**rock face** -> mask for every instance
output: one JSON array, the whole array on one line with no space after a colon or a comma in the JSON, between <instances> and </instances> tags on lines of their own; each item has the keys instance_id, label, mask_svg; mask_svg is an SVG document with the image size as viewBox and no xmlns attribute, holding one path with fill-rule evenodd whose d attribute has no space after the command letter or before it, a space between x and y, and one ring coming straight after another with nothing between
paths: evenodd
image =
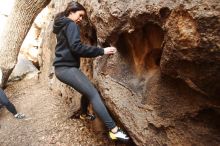
<instances>
[{"instance_id":1,"label":"rock face","mask_svg":"<svg viewBox=\"0 0 220 146\"><path fill-rule=\"evenodd\" d=\"M107 42L113 46L117 40L122 39L128 40L124 34L129 33L133 33L133 31L142 31L144 34L136 33L140 38L154 32L147 32L146 28L150 22L158 25L163 29L165 37L163 47L160 42L161 38L156 38L151 34L150 42L154 42L150 48L159 47L154 45L155 42L158 42L160 48L163 48L163 56L161 59L161 68L163 73L176 78L180 78L186 81L190 86L204 94L211 97L218 97L220 89L220 75L215 73L218 72L220 68L219 59L220 61L220 46L219 44L220 40L219 33L220 25L219 18L220 14L219 9L220 9L219 2L215 0L205 1L203 0L187 2L179 2L167 1L165 2L161 0L153 1L139 0L141 1L129 1L125 0L118 2L117 0L107 1L108 0L100 1L92 1L88 2L81 0L83 4L87 6L88 13L93 24L96 28L98 38L101 43ZM138 40L143 43L146 42L143 38ZM138 36L132 35L133 39L137 39ZM145 52L143 52L142 56L146 56ZM122 46L126 51L126 46Z\"/></svg>"},{"instance_id":2,"label":"rock face","mask_svg":"<svg viewBox=\"0 0 220 146\"><path fill-rule=\"evenodd\" d=\"M210 2L205 5L199 7L199 6L186 10L182 8L172 11L169 18L166 23L165 26L167 32L166 41L162 58L161 63L162 72L173 77L183 79L189 86L203 94L211 97L215 97L219 98L220 92L220 74L216 73L220 71L220 39L219 35L220 29L220 18L219 20L220 12L220 4L216 5Z\"/></svg>"},{"instance_id":3,"label":"rock face","mask_svg":"<svg viewBox=\"0 0 220 146\"><path fill-rule=\"evenodd\" d=\"M219 115L215 107L219 105L218 99L214 103L210 97L219 97L219 83L220 78L218 72L220 69L219 59L220 55L219 41L219 5L217 1L184 1L180 2L166 1L131 1L125 0L120 2L115 0L109 1L89 1L80 0L81 3L85 5L88 11L88 15L96 31L98 40L102 46L108 46L112 45L118 47L118 54L114 56L108 56L96 61L94 68L94 76L108 107L116 117L118 117L137 145L192 145L208 144L210 140L217 146L220 134L213 127L220 127L217 122L211 122L212 118L219 122ZM205 126L210 122L210 127ZM203 135L209 135L205 139Z\"/></svg>"},{"instance_id":4,"label":"rock face","mask_svg":"<svg viewBox=\"0 0 220 146\"><path fill-rule=\"evenodd\" d=\"M77 0L86 7L90 23L84 22L81 28L83 41L90 44L104 47L109 46L113 46L117 47L118 51L115 55L96 58L94 61L90 59L83 60L82 68L90 78L93 78L107 106L114 117L129 134L136 145L219 145L220 137L220 115L219 111L220 99L218 98L220 89L220 54L219 21L220 17L219 12L220 7L218 0L194 0L190 1L138 0L134 1L128 0L97 0ZM42 62L41 66L42 76L44 80L50 78L51 87L58 91L68 99L72 99L71 96L75 96L75 93L56 79L53 74L52 64L55 44L55 36L51 33L52 29L52 22L50 22L49 27L45 30L42 48ZM51 9L55 8L55 13L63 9L68 1L52 1L51 5ZM74 98L73 102L77 105L78 100Z\"/></svg>"},{"instance_id":5,"label":"rock face","mask_svg":"<svg viewBox=\"0 0 220 146\"><path fill-rule=\"evenodd\" d=\"M16 80L20 80L25 78L27 79L36 78L36 79L38 78L39 70L33 65L31 61L27 60L24 56L20 54L18 57L18 61L9 78L9 80L13 81Z\"/></svg>"}]
</instances>

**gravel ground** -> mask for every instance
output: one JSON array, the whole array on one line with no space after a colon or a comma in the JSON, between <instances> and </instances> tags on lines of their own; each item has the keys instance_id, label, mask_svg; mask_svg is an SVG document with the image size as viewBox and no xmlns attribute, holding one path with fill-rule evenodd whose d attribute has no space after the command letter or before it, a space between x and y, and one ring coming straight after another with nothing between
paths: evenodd
<instances>
[{"instance_id":1,"label":"gravel ground","mask_svg":"<svg viewBox=\"0 0 220 146\"><path fill-rule=\"evenodd\" d=\"M61 146L122 146L129 144L124 144L113 142L109 140L106 133L98 134L94 132L88 124L88 123L79 119L72 119L68 118L67 112L64 104L58 95L55 95L46 85L34 80L27 80L23 81L16 82L8 86L5 91L9 98L14 104L18 111L22 111L28 117L23 120L16 120L4 107L0 111L0 146L48 146L52 145Z\"/></svg>"}]
</instances>

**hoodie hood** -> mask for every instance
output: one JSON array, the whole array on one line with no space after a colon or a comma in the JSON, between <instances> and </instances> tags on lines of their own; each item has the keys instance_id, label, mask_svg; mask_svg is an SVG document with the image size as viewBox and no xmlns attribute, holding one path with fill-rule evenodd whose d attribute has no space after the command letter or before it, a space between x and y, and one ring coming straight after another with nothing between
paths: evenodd
<instances>
[{"instance_id":1,"label":"hoodie hood","mask_svg":"<svg viewBox=\"0 0 220 146\"><path fill-rule=\"evenodd\" d=\"M59 18L58 18L54 20L53 31L53 33L58 34L62 28L71 22L74 22L72 20L64 16Z\"/></svg>"}]
</instances>

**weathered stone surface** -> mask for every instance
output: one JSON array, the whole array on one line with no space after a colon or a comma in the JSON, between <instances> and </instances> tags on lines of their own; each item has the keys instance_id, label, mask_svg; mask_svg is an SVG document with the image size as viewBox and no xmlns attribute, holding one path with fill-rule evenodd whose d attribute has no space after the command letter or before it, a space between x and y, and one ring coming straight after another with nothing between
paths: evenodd
<instances>
[{"instance_id":1,"label":"weathered stone surface","mask_svg":"<svg viewBox=\"0 0 220 146\"><path fill-rule=\"evenodd\" d=\"M107 106L113 115L121 122L123 127L128 131L134 142L138 145L191 145L210 144L211 140L213 145L218 145L219 137L220 134L217 129L220 118L220 116L215 107L220 104L219 101L212 101L191 89L182 81L173 79L168 76L162 75L159 70L155 69L139 76L135 73L130 65L118 54L118 55L108 57L100 58L100 60L96 60L94 76ZM211 121L215 118L215 122ZM206 125L210 123L208 127Z\"/></svg>"},{"instance_id":2,"label":"weathered stone surface","mask_svg":"<svg viewBox=\"0 0 220 146\"><path fill-rule=\"evenodd\" d=\"M163 55L161 60L161 64L162 72L176 78L180 78L184 80L191 87L199 92L204 94L210 97L219 97L220 93L220 74L217 73L220 71L220 39L219 35L220 29L220 12L218 11L220 8L219 4L209 2L204 5L198 6L188 9L180 8L173 11L172 12L165 25L167 33L166 38L166 42L164 48Z\"/></svg>"},{"instance_id":3,"label":"weathered stone surface","mask_svg":"<svg viewBox=\"0 0 220 146\"><path fill-rule=\"evenodd\" d=\"M219 8L220 10L219 2L216 0L204 1L206 0L182 1L164 1L160 0L154 1L138 0L140 1L132 1L124 0L120 2L116 0L108 1L109 0L97 1L93 0L89 1L80 0L87 8L91 21L96 28L98 39L101 43L107 43L114 46L118 36L120 40L120 33L130 33L137 29L145 26L147 22L151 21L160 25L164 29L166 40L164 43L164 50L161 64L162 72L170 76L183 79L194 89L209 96L214 97L219 96L220 87L219 83L220 78L218 74L215 73L220 70L219 59L219 41L220 43L219 32L220 25L219 18Z\"/></svg>"},{"instance_id":4,"label":"weathered stone surface","mask_svg":"<svg viewBox=\"0 0 220 146\"><path fill-rule=\"evenodd\" d=\"M23 55L19 55L18 57L18 61L9 78L10 81L19 80L26 78L27 79L33 78L37 79L38 77L39 70L33 65L31 61L27 60Z\"/></svg>"},{"instance_id":5,"label":"weathered stone surface","mask_svg":"<svg viewBox=\"0 0 220 146\"><path fill-rule=\"evenodd\" d=\"M112 45L118 47L118 53L112 56L104 56L95 60L92 67L92 60L88 59L84 60L82 64L82 69L87 73L89 77L95 79L97 85L107 106L114 117L129 134L136 145L218 145L220 140L219 125L220 121L219 106L219 101L205 96L216 96L219 88L219 39L218 35L219 29L219 5L217 0L170 1L158 0L135 0L137 1L124 0L120 1L116 0L93 0L89 1L83 0L78 0L86 7L92 28L88 28L88 22L84 22L82 26L82 35L84 42L95 45L97 44L103 47ZM52 22L50 22L43 39L41 68L42 74L41 78L46 81L50 76L51 87L68 99L73 99L77 106L77 101L75 97L75 93L66 86L60 83L54 76L52 67L55 43L55 36L51 33L52 29ZM67 1L55 1L55 13L63 9ZM210 21L210 25L204 22ZM218 48L213 50L210 48Z\"/></svg>"},{"instance_id":6,"label":"weathered stone surface","mask_svg":"<svg viewBox=\"0 0 220 146\"><path fill-rule=\"evenodd\" d=\"M219 122L219 113L214 109L220 105L218 101L212 102L211 99L206 99L204 95L213 96L218 96L220 78L218 74L219 68L219 37L217 32L219 32L219 5L217 1L174 1L132 1L124 0L120 2L116 0L90 1L80 0L81 3L85 5L88 11L88 15L97 33L97 38L99 43L104 46L108 46L112 45L118 48L118 56L106 56L101 59L96 61L94 68L94 76L109 109L121 122L124 127L129 133L137 145L147 145L151 144L156 145L176 145L209 144L211 140L213 145L217 145L220 133L216 131L214 127L218 125L218 122L210 122L214 119ZM183 79L187 84L178 79L173 79L168 76ZM202 22L212 21L212 26ZM211 123L210 127L206 127L206 123ZM161 75L161 71L165 74L169 76ZM205 138L204 139L204 135L209 135Z\"/></svg>"}]
</instances>

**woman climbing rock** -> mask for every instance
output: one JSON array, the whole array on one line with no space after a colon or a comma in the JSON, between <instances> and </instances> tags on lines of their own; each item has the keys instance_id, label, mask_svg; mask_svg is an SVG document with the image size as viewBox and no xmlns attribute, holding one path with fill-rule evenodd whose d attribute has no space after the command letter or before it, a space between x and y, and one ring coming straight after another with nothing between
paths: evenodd
<instances>
[{"instance_id":1,"label":"woman climbing rock","mask_svg":"<svg viewBox=\"0 0 220 146\"><path fill-rule=\"evenodd\" d=\"M55 49L55 59L54 63L55 69L55 74L58 79L62 82L72 87L80 93L82 94L81 103L81 107L82 111L81 118L85 118L93 120L96 116L89 114L87 110L89 101L93 106L94 110L109 130L109 135L111 139L116 140L129 140L129 137L117 126L112 118L109 114L104 104L103 103L97 90L85 75L79 70L80 64L80 57L95 57L100 56L106 54L113 54L116 52L116 48L114 47L99 48L94 46L87 46L82 44L80 38L80 30L78 25L86 14L86 10L82 5L77 2L71 1L68 5L64 11L57 14L55 18L54 23L53 32L56 34L57 42Z\"/></svg>"}]
</instances>

